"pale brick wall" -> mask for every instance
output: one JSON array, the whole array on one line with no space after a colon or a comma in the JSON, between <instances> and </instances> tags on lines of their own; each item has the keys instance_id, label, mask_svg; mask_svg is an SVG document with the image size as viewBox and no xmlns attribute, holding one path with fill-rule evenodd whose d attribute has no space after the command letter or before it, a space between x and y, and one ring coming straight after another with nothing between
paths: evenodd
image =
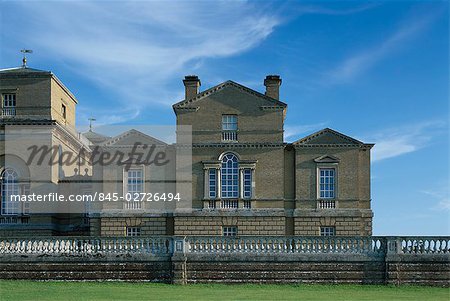
<instances>
[{"instance_id":1,"label":"pale brick wall","mask_svg":"<svg viewBox=\"0 0 450 301\"><path fill-rule=\"evenodd\" d=\"M214 216L216 217L175 217L174 235L222 235L222 227L227 226L236 226L238 229L238 235L285 235L285 217L280 216L272 217L259 216L253 217L238 216L228 217Z\"/></svg>"},{"instance_id":2,"label":"pale brick wall","mask_svg":"<svg viewBox=\"0 0 450 301\"><path fill-rule=\"evenodd\" d=\"M372 234L372 224L371 217L356 217L340 216L338 217L298 217L294 218L294 230L295 235L304 236L316 236L320 235L320 228L329 226L331 227L335 227L337 236L367 236Z\"/></svg>"},{"instance_id":3,"label":"pale brick wall","mask_svg":"<svg viewBox=\"0 0 450 301\"><path fill-rule=\"evenodd\" d=\"M101 231L101 236L126 236L126 227L141 227L141 236L166 235L166 217L105 217L101 219L101 223L100 227Z\"/></svg>"}]
</instances>

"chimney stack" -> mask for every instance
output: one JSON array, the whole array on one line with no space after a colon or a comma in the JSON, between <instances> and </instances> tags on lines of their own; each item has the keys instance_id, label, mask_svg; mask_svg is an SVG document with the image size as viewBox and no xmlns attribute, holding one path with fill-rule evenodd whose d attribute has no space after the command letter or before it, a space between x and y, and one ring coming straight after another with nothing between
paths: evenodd
<instances>
[{"instance_id":1,"label":"chimney stack","mask_svg":"<svg viewBox=\"0 0 450 301\"><path fill-rule=\"evenodd\" d=\"M199 88L201 85L200 79L195 75L187 75L183 81L185 88L185 99L191 99L195 97L198 93L199 92Z\"/></svg>"},{"instance_id":2,"label":"chimney stack","mask_svg":"<svg viewBox=\"0 0 450 301\"><path fill-rule=\"evenodd\" d=\"M279 101L279 88L282 82L282 81L279 75L267 75L264 81L264 85L266 86L266 90L265 95L275 99Z\"/></svg>"}]
</instances>

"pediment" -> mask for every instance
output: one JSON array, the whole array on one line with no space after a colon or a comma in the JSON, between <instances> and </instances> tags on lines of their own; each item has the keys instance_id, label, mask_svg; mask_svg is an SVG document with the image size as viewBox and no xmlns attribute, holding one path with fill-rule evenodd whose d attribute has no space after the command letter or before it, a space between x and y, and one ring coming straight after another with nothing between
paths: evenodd
<instances>
[{"instance_id":1,"label":"pediment","mask_svg":"<svg viewBox=\"0 0 450 301\"><path fill-rule=\"evenodd\" d=\"M167 145L166 143L148 135L134 129L128 131L114 137L104 142L103 146L132 146L136 143L151 145L159 145L163 146Z\"/></svg>"},{"instance_id":2,"label":"pediment","mask_svg":"<svg viewBox=\"0 0 450 301\"><path fill-rule=\"evenodd\" d=\"M364 143L355 139L333 130L328 128L326 128L301 139L295 142L294 141L294 145L353 145L357 146L365 144Z\"/></svg>"},{"instance_id":3,"label":"pediment","mask_svg":"<svg viewBox=\"0 0 450 301\"><path fill-rule=\"evenodd\" d=\"M227 81L200 93L195 97L191 99L186 99L179 102L173 105L174 111L181 110L188 110L193 111L197 110L202 101L205 100L207 101L208 97L214 96L219 93L226 93L230 91L241 93L248 95L250 95L256 99L259 99L259 105L261 109L282 109L286 108L286 104L278 100L265 95L259 92L244 86L232 81Z\"/></svg>"},{"instance_id":4,"label":"pediment","mask_svg":"<svg viewBox=\"0 0 450 301\"><path fill-rule=\"evenodd\" d=\"M339 163L340 159L334 156L330 155L324 155L314 159L314 162L319 163Z\"/></svg>"}]
</instances>

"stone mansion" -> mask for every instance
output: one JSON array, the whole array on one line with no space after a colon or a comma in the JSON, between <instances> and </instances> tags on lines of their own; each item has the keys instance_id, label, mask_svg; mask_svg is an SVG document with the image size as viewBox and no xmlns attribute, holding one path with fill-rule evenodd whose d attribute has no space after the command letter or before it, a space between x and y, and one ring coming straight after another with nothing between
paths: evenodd
<instances>
[{"instance_id":1,"label":"stone mansion","mask_svg":"<svg viewBox=\"0 0 450 301\"><path fill-rule=\"evenodd\" d=\"M8 237L25 236L159 236L169 235L182 236L220 235L229 236L313 236L326 235L349 236L372 236L372 218L370 184L370 151L374 144L367 144L328 128L321 130L292 143L284 142L284 122L287 112L287 104L279 99L279 91L282 81L278 75L269 75L264 80L265 92L259 92L232 81L227 81L201 92L201 80L194 75L184 77L185 99L173 105L177 127L187 127L191 130L189 153L190 166L187 180L160 184L155 177L162 174L177 178L180 163L175 160L164 166L145 166L133 163L129 169L119 164L99 166L92 164L89 157L95 148L103 152L119 149L127 154L137 142L152 145L167 152L177 154L183 147L181 141L169 144L133 129L111 137L105 134L91 131L80 133L75 130L76 98L52 72L34 69L25 66L0 70L0 86L2 113L0 128L1 133L0 158L1 201L0 206L0 236ZM190 207L159 212L142 205L113 203L103 204L99 210L74 213L64 212L42 212L25 203L10 200L14 194L28 195L36 191L43 191L43 182L47 190L56 192L69 189L70 183L77 183L75 191L125 194L153 192L156 186L164 190L177 190L179 184L189 192ZM65 152L82 153L86 158L70 165L35 165L26 161L26 148L19 145L8 146L7 136L17 137L26 127L45 134L45 144ZM131 156L124 161L135 162Z\"/></svg>"}]
</instances>

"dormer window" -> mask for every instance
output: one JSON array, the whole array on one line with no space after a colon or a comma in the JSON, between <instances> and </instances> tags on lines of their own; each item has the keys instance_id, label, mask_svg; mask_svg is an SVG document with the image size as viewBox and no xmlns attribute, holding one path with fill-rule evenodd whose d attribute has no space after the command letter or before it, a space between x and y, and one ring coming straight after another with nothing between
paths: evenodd
<instances>
[{"instance_id":1,"label":"dormer window","mask_svg":"<svg viewBox=\"0 0 450 301\"><path fill-rule=\"evenodd\" d=\"M16 94L2 94L2 116L15 116L16 114Z\"/></svg>"},{"instance_id":2,"label":"dormer window","mask_svg":"<svg viewBox=\"0 0 450 301\"><path fill-rule=\"evenodd\" d=\"M222 141L237 141L237 131L238 127L237 120L237 115L222 115Z\"/></svg>"}]
</instances>

